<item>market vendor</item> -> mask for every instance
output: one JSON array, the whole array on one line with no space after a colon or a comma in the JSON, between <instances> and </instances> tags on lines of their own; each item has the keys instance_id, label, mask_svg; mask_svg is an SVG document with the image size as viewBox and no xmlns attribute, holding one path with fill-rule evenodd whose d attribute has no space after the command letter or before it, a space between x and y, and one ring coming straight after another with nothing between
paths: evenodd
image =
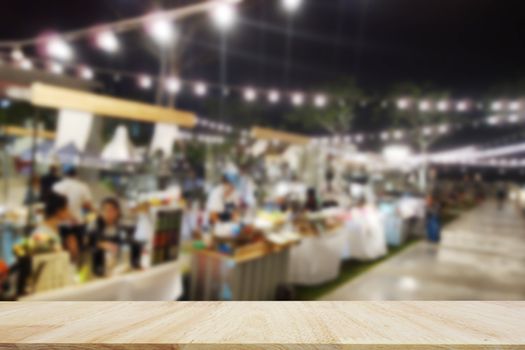
<instances>
[{"instance_id":1,"label":"market vendor","mask_svg":"<svg viewBox=\"0 0 525 350\"><path fill-rule=\"evenodd\" d=\"M101 205L99 216L93 226L89 228L89 233L88 237L90 246L93 250L93 269L96 275L104 275L107 261L105 256L110 256L116 259L119 254L120 247L128 242L127 233L120 223L121 215L121 208L118 200L111 198L106 198Z\"/></svg>"},{"instance_id":2,"label":"market vendor","mask_svg":"<svg viewBox=\"0 0 525 350\"><path fill-rule=\"evenodd\" d=\"M223 176L220 184L213 188L209 195L206 207L212 222L222 221L224 222L232 220L235 215L235 212L238 208L240 204L240 197L234 185L227 176Z\"/></svg>"}]
</instances>

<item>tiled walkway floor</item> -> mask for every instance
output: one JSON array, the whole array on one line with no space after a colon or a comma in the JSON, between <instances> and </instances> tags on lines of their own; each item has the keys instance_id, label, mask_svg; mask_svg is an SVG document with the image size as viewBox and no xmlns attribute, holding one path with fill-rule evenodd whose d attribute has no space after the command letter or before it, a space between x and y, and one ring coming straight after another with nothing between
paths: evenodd
<instances>
[{"instance_id":1,"label":"tiled walkway floor","mask_svg":"<svg viewBox=\"0 0 525 350\"><path fill-rule=\"evenodd\" d=\"M442 234L442 241L438 246L421 241L405 251L331 293L325 296L323 300L525 300L525 217L509 204L500 212L494 202L488 202L464 214L457 220L446 227Z\"/></svg>"}]
</instances>

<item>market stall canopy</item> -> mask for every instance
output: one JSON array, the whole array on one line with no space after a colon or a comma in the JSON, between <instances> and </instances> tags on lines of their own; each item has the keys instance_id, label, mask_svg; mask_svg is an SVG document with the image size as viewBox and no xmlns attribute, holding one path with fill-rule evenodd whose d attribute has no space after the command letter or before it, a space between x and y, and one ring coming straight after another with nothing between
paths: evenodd
<instances>
[{"instance_id":1,"label":"market stall canopy","mask_svg":"<svg viewBox=\"0 0 525 350\"><path fill-rule=\"evenodd\" d=\"M304 146L310 144L310 138L299 134L289 133L261 127L253 127L251 131L251 136L256 139L261 140L267 140L278 141L290 144L294 144Z\"/></svg>"},{"instance_id":2,"label":"market stall canopy","mask_svg":"<svg viewBox=\"0 0 525 350\"><path fill-rule=\"evenodd\" d=\"M127 163L131 162L140 161L137 156L137 153L130 139L127 128L121 125L122 126L118 126L113 137L109 143L105 147L101 155L102 160L113 162L120 162Z\"/></svg>"},{"instance_id":3,"label":"market stall canopy","mask_svg":"<svg viewBox=\"0 0 525 350\"><path fill-rule=\"evenodd\" d=\"M37 106L51 108L77 110L110 117L137 121L161 123L170 123L189 128L195 127L197 123L197 119L194 113L164 108L152 105L105 96L69 89L38 83L34 83L31 88L31 103Z\"/></svg>"}]
</instances>

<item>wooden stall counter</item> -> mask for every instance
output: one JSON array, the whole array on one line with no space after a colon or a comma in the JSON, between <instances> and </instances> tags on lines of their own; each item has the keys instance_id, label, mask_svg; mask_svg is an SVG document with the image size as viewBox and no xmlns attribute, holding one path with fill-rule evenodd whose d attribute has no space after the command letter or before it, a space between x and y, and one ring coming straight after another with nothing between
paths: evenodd
<instances>
[{"instance_id":1,"label":"wooden stall counter","mask_svg":"<svg viewBox=\"0 0 525 350\"><path fill-rule=\"evenodd\" d=\"M183 349L188 350L275 349L400 349L525 349L525 302L342 302L240 303L203 302L199 303L178 303L174 302L146 303L141 302L89 303L62 302L58 303L0 303L0 349L137 349L144 350Z\"/></svg>"}]
</instances>

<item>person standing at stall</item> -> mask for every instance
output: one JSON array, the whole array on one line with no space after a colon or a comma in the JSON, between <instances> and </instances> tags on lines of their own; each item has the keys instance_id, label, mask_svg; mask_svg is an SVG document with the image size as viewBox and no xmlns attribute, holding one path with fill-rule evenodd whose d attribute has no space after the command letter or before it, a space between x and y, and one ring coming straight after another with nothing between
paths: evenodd
<instances>
[{"instance_id":1,"label":"person standing at stall","mask_svg":"<svg viewBox=\"0 0 525 350\"><path fill-rule=\"evenodd\" d=\"M85 233L86 229L84 215L84 210L93 210L92 199L92 195L88 185L81 181L77 177L77 172L75 168L70 168L66 173L66 177L53 186L53 191L67 198L70 215L69 225L65 226L62 232L63 238L70 240L72 236L76 241L80 250L84 247Z\"/></svg>"},{"instance_id":2,"label":"person standing at stall","mask_svg":"<svg viewBox=\"0 0 525 350\"><path fill-rule=\"evenodd\" d=\"M235 213L240 203L240 197L233 184L226 176L223 176L221 183L214 188L210 192L206 207L212 222L223 221L231 221L235 215Z\"/></svg>"},{"instance_id":3,"label":"person standing at stall","mask_svg":"<svg viewBox=\"0 0 525 350\"><path fill-rule=\"evenodd\" d=\"M68 203L67 198L59 194L51 193L48 197L45 205L44 214L44 220L32 233L31 238L37 251L43 251L47 252L52 251L61 251L63 248L62 240L60 234L60 225L65 221L69 219L70 215L68 209ZM64 245L67 250L74 254L75 247L68 246L67 240Z\"/></svg>"}]
</instances>

